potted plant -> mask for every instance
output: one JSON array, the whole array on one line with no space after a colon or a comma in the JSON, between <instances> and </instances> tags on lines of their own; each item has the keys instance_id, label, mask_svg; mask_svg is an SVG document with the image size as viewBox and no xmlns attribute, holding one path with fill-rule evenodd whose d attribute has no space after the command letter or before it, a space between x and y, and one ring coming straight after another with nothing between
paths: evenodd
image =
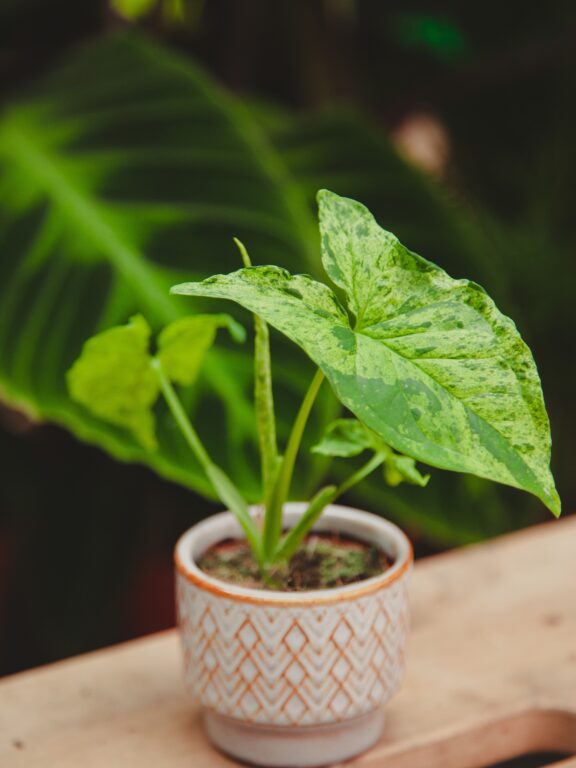
<instances>
[{"instance_id":1,"label":"potted plant","mask_svg":"<svg viewBox=\"0 0 576 768\"><path fill-rule=\"evenodd\" d=\"M192 384L218 327L226 327L238 341L244 330L228 315L197 315L176 320L158 335L155 355L150 352L150 330L142 316L90 339L68 375L71 395L98 415L132 431L147 447L155 448L153 405L161 393L191 450L228 511L201 522L183 535L176 548L178 606L187 682L203 707L208 735L221 750L254 764L288 766L318 765L345 759L369 747L382 732L382 708L401 682L407 620L406 584L413 555L405 534L379 516L335 505L335 500L370 473L382 469L387 483L411 482L424 487L429 479L416 468L417 460L439 468L471 473L532 492L558 516L561 508L549 468L550 440L548 421L534 360L511 320L503 316L481 287L466 280L454 280L438 267L406 249L393 235L380 228L364 205L321 190L319 204L322 262L338 291L305 275L292 275L278 266L252 266L244 246L237 241L245 266L236 272L174 287L172 293L233 300L253 313L255 329L255 427L258 431L263 481L263 504L250 508L234 483L212 459L190 421L175 388ZM350 415L331 424L314 450L333 457L369 456L341 484L324 486L306 503L287 503L295 464L308 417L325 379ZM268 329L269 324L298 344L317 366L282 455L277 448Z\"/></svg>"}]
</instances>

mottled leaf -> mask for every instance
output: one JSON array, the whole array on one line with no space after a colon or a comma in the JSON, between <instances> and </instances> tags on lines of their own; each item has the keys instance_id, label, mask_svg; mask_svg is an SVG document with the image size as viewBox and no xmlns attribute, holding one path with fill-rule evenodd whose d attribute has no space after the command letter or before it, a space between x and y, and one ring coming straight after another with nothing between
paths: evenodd
<instances>
[{"instance_id":1,"label":"mottled leaf","mask_svg":"<svg viewBox=\"0 0 576 768\"><path fill-rule=\"evenodd\" d=\"M341 402L391 447L416 459L441 468L470 473L526 490L537 496L557 515L561 507L549 469L550 433L538 375L531 353L510 319L502 315L481 287L467 280L454 280L442 269L409 251L391 234L380 228L368 210L357 202L324 191L319 194L323 262L330 276L346 293L354 324L329 288L303 275L294 276L276 267L255 267L205 281L176 286L174 293L232 299L257 314L301 346L327 376Z\"/></svg>"}]
</instances>

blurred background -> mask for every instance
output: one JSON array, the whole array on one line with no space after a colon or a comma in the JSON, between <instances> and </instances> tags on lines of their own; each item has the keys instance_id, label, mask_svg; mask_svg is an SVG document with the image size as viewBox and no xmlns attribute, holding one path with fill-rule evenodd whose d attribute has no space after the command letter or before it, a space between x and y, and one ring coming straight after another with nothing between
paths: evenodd
<instances>
[{"instance_id":1,"label":"blurred background","mask_svg":"<svg viewBox=\"0 0 576 768\"><path fill-rule=\"evenodd\" d=\"M576 476L571 465L575 377L574 265L576 224L573 208L576 165L576 7L567 0L525 3L356 0L53 0L0 0L0 460L0 674L6 674L169 626L173 623L171 549L181 531L217 509L206 483L161 410L159 453L147 454L124 433L97 422L67 399L65 373L87 337L140 311L156 327L192 308L191 303L166 294L172 283L239 267L233 234L247 243L254 263L273 262L298 272L320 273L313 195L321 186L361 200L412 249L439 263L453 275L476 279L515 320L538 362L552 424L554 471L566 513L575 509ZM392 518L408 531L422 556L548 520L548 512L530 496L470 477L434 471L428 489L384 487L377 478L365 482L348 501ZM220 343L212 350L202 381L185 397L195 423L215 454L254 500L259 494L251 399L251 348ZM301 354L273 335L273 355L281 437L285 434L311 372ZM342 469L310 455L300 463L294 497L304 496L323 476L337 476ZM338 408L326 392L308 434L309 443Z\"/></svg>"}]
</instances>

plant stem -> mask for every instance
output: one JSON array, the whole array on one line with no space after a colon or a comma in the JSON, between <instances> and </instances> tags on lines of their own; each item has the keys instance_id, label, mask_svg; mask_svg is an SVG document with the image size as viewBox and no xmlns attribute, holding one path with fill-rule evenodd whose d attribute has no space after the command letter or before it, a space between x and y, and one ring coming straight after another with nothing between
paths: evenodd
<instances>
[{"instance_id":1,"label":"plant stem","mask_svg":"<svg viewBox=\"0 0 576 768\"><path fill-rule=\"evenodd\" d=\"M279 464L277 445L272 384L268 326L259 316L254 315L255 329L255 375L254 392L262 471L262 477L265 505L268 506Z\"/></svg>"},{"instance_id":2,"label":"plant stem","mask_svg":"<svg viewBox=\"0 0 576 768\"><path fill-rule=\"evenodd\" d=\"M284 456L281 461L265 516L263 538L263 553L265 560L269 561L275 553L281 533L283 508L290 488L296 459L304 431L310 412L324 379L324 373L318 368L304 397L291 431Z\"/></svg>"},{"instance_id":3,"label":"plant stem","mask_svg":"<svg viewBox=\"0 0 576 768\"><path fill-rule=\"evenodd\" d=\"M377 468L383 464L386 458L386 453L382 452L377 452L370 459L355 472L339 485L334 500L343 494L370 474Z\"/></svg>"},{"instance_id":4,"label":"plant stem","mask_svg":"<svg viewBox=\"0 0 576 768\"><path fill-rule=\"evenodd\" d=\"M186 441L203 469L206 470L212 462L196 431L190 422L173 386L164 373L160 360L154 357L152 361L152 366L156 373L162 393L177 424Z\"/></svg>"},{"instance_id":5,"label":"plant stem","mask_svg":"<svg viewBox=\"0 0 576 768\"><path fill-rule=\"evenodd\" d=\"M321 514L327 505L334 501L338 490L336 486L331 485L320 490L311 500L306 510L302 515L294 527L290 529L281 542L276 551L273 560L275 562L279 562L290 559L296 551L304 538Z\"/></svg>"},{"instance_id":6,"label":"plant stem","mask_svg":"<svg viewBox=\"0 0 576 768\"><path fill-rule=\"evenodd\" d=\"M286 535L275 552L274 561L280 561L290 559L295 552L306 535L311 529L322 513L327 505L331 504L340 496L367 476L385 461L385 454L380 452L375 454L361 467L338 486L328 486L317 493L313 498L305 511L296 524Z\"/></svg>"},{"instance_id":7,"label":"plant stem","mask_svg":"<svg viewBox=\"0 0 576 768\"><path fill-rule=\"evenodd\" d=\"M233 512L238 520L258 562L262 563L261 539L255 524L251 516L247 505L240 492L223 470L212 461L189 419L174 388L164 372L159 358L152 358L152 367L157 376L161 391L180 430L191 450L204 470L216 493L225 506Z\"/></svg>"},{"instance_id":8,"label":"plant stem","mask_svg":"<svg viewBox=\"0 0 576 768\"><path fill-rule=\"evenodd\" d=\"M256 418L258 432L261 463L263 492L265 508L269 506L273 487L280 461L278 456L272 382L269 336L268 324L258 315L254 314L255 339L254 370L254 391ZM233 239L239 250L245 267L249 269L252 265L248 252L242 242L238 238Z\"/></svg>"}]
</instances>

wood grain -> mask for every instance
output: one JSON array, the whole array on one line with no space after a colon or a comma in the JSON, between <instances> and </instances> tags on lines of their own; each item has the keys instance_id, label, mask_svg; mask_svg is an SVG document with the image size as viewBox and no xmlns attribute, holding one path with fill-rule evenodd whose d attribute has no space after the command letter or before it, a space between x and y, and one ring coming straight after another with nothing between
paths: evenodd
<instances>
[{"instance_id":1,"label":"wood grain","mask_svg":"<svg viewBox=\"0 0 576 768\"><path fill-rule=\"evenodd\" d=\"M556 750L576 754L576 518L548 524L484 544L422 561L416 567L412 587L412 631L408 652L408 672L403 688L388 708L385 736L377 747L348 765L366 768L478 768L529 751ZM177 635L172 631L4 679L0 684L0 765L4 768L159 768L222 768L235 764L213 751L202 733L197 711L182 690ZM571 758L557 767L576 768L576 759Z\"/></svg>"}]
</instances>

